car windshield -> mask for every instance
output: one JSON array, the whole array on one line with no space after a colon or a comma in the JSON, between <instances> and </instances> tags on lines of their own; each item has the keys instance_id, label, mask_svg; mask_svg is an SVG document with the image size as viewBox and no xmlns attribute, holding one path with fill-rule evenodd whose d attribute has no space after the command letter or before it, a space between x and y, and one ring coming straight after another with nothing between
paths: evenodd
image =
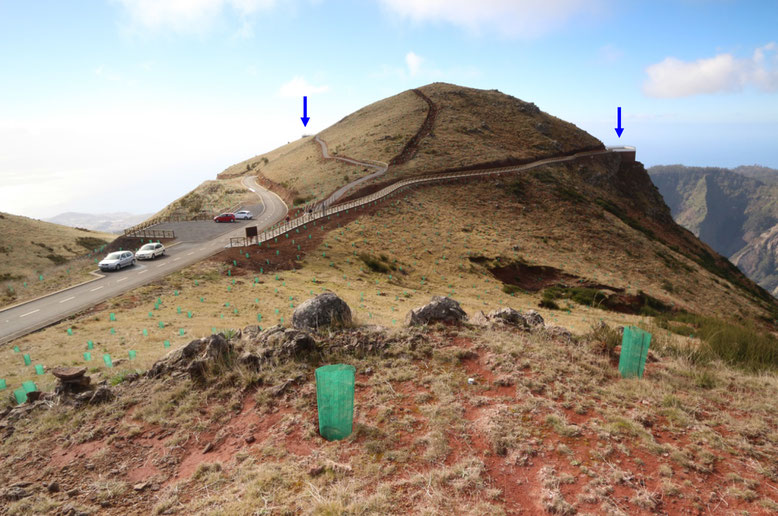
<instances>
[{"instance_id":1,"label":"car windshield","mask_svg":"<svg viewBox=\"0 0 778 516\"><path fill-rule=\"evenodd\" d=\"M155 244L147 244L143 246L142 246L140 250L142 251L145 250L154 250L155 248Z\"/></svg>"},{"instance_id":2,"label":"car windshield","mask_svg":"<svg viewBox=\"0 0 778 516\"><path fill-rule=\"evenodd\" d=\"M121 258L121 254L123 253L117 252L116 252L108 254L105 259L108 260L117 260Z\"/></svg>"}]
</instances>

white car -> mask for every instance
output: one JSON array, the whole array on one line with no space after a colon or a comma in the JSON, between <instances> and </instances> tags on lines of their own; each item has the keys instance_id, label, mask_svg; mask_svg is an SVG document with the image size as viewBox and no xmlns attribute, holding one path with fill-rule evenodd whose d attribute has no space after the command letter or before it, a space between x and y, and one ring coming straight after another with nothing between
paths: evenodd
<instances>
[{"instance_id":1,"label":"white car","mask_svg":"<svg viewBox=\"0 0 778 516\"><path fill-rule=\"evenodd\" d=\"M165 254L165 248L163 244L159 243L150 243L144 245L139 249L135 255L136 259L139 260L156 259L156 258Z\"/></svg>"},{"instance_id":2,"label":"white car","mask_svg":"<svg viewBox=\"0 0 778 516\"><path fill-rule=\"evenodd\" d=\"M246 220L253 219L253 215L250 211L246 210L242 210L235 213L235 219L241 219Z\"/></svg>"},{"instance_id":3,"label":"white car","mask_svg":"<svg viewBox=\"0 0 778 516\"><path fill-rule=\"evenodd\" d=\"M98 264L101 271L107 271L112 270L117 271L124 267L130 266L135 264L135 260L132 252L128 251L117 251L109 254Z\"/></svg>"}]
</instances>

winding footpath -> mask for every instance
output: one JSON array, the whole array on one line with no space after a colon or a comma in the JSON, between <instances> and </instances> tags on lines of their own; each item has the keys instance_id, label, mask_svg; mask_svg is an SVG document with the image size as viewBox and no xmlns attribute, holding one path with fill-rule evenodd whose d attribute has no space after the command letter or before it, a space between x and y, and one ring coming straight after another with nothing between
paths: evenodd
<instances>
[{"instance_id":1,"label":"winding footpath","mask_svg":"<svg viewBox=\"0 0 778 516\"><path fill-rule=\"evenodd\" d=\"M345 185L337 190L326 199L318 205L326 208L330 206L343 196L346 192L358 185L384 174L388 169L388 164L381 162L375 162L371 163L344 157L330 156L326 142L316 135L314 140L320 145L323 159L333 159L358 166L375 169L376 171L368 175L362 177Z\"/></svg>"}]
</instances>

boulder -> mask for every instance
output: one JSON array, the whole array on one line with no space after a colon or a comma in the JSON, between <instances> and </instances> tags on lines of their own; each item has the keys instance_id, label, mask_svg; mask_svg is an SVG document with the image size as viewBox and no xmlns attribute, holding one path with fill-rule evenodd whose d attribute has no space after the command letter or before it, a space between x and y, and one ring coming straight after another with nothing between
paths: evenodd
<instances>
[{"instance_id":1,"label":"boulder","mask_svg":"<svg viewBox=\"0 0 778 516\"><path fill-rule=\"evenodd\" d=\"M406 317L406 325L411 326L428 324L434 322L458 323L467 319L467 315L461 308L458 302L448 297L434 296L429 303L421 307L409 311Z\"/></svg>"},{"instance_id":2,"label":"boulder","mask_svg":"<svg viewBox=\"0 0 778 516\"><path fill-rule=\"evenodd\" d=\"M528 325L532 328L542 327L544 324L544 320L540 314L534 310L529 310L523 314L523 316Z\"/></svg>"},{"instance_id":3,"label":"boulder","mask_svg":"<svg viewBox=\"0 0 778 516\"><path fill-rule=\"evenodd\" d=\"M486 316L490 321L508 325L515 326L523 330L530 330L530 325L523 315L517 310L508 307L504 307L490 312Z\"/></svg>"},{"instance_id":4,"label":"boulder","mask_svg":"<svg viewBox=\"0 0 778 516\"><path fill-rule=\"evenodd\" d=\"M292 318L292 323L295 328L315 331L322 327L335 326L349 326L352 322L352 314L348 304L332 292L325 292L315 297L307 300L301 304L294 310Z\"/></svg>"},{"instance_id":5,"label":"boulder","mask_svg":"<svg viewBox=\"0 0 778 516\"><path fill-rule=\"evenodd\" d=\"M205 359L214 360L225 358L233 351L233 345L221 334L217 334L209 336L205 340Z\"/></svg>"}]
</instances>

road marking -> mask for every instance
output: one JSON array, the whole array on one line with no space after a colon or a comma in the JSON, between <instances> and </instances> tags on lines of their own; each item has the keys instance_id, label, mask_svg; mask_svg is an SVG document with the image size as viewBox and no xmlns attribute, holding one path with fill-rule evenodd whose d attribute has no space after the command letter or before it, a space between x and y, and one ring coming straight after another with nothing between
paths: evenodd
<instances>
[{"instance_id":1,"label":"road marking","mask_svg":"<svg viewBox=\"0 0 778 516\"><path fill-rule=\"evenodd\" d=\"M180 260L180 257L177 257L173 259L173 261L177 261Z\"/></svg>"},{"instance_id":2,"label":"road marking","mask_svg":"<svg viewBox=\"0 0 778 516\"><path fill-rule=\"evenodd\" d=\"M76 298L74 297L76 296L72 296L59 302L60 304L71 300Z\"/></svg>"},{"instance_id":3,"label":"road marking","mask_svg":"<svg viewBox=\"0 0 778 516\"><path fill-rule=\"evenodd\" d=\"M25 317L29 315L33 314L40 311L40 309L35 309L37 310L34 310L25 314L19 316L20 318Z\"/></svg>"},{"instance_id":4,"label":"road marking","mask_svg":"<svg viewBox=\"0 0 778 516\"><path fill-rule=\"evenodd\" d=\"M137 274L142 274L148 272L148 270L144 270L142 271L141 271Z\"/></svg>"},{"instance_id":5,"label":"road marking","mask_svg":"<svg viewBox=\"0 0 778 516\"><path fill-rule=\"evenodd\" d=\"M167 263L164 263L156 266L159 267L157 268L162 267L167 265Z\"/></svg>"},{"instance_id":6,"label":"road marking","mask_svg":"<svg viewBox=\"0 0 778 516\"><path fill-rule=\"evenodd\" d=\"M205 247L202 247L198 250L202 251L205 250Z\"/></svg>"},{"instance_id":7,"label":"road marking","mask_svg":"<svg viewBox=\"0 0 778 516\"><path fill-rule=\"evenodd\" d=\"M129 278L125 277L122 277L124 278L121 278L116 281L117 283L125 280Z\"/></svg>"},{"instance_id":8,"label":"road marking","mask_svg":"<svg viewBox=\"0 0 778 516\"><path fill-rule=\"evenodd\" d=\"M99 286L95 288L90 290L90 292L94 292L95 291L103 288L103 286Z\"/></svg>"},{"instance_id":9,"label":"road marking","mask_svg":"<svg viewBox=\"0 0 778 516\"><path fill-rule=\"evenodd\" d=\"M195 253L193 252L191 252L186 255L188 256L190 256Z\"/></svg>"}]
</instances>

